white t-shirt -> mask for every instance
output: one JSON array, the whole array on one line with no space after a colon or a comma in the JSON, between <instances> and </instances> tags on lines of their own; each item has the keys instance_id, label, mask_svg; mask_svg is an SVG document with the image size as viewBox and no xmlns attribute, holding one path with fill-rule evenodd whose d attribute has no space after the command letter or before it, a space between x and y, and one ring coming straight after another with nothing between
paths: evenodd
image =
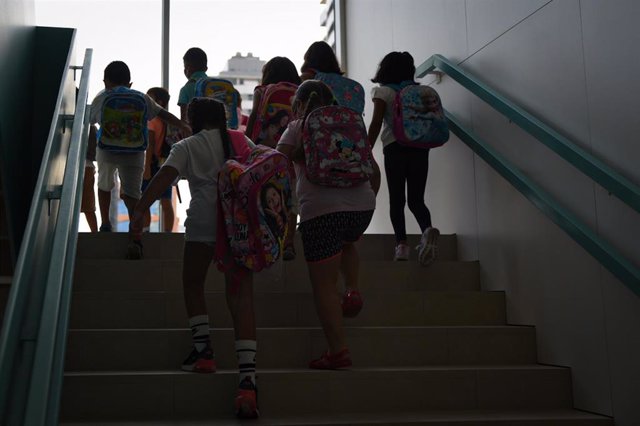
<instances>
[{"instance_id":1,"label":"white t-shirt","mask_svg":"<svg viewBox=\"0 0 640 426\"><path fill-rule=\"evenodd\" d=\"M371 92L372 99L380 99L386 103L381 134L380 138L384 146L396 141L396 139L393 133L393 107L396 96L396 91L389 87L385 86L380 86L378 87L374 87Z\"/></svg>"},{"instance_id":2,"label":"white t-shirt","mask_svg":"<svg viewBox=\"0 0 640 426\"><path fill-rule=\"evenodd\" d=\"M204 130L173 145L169 155L163 167L170 166L178 170L180 176L184 177L188 180L191 198L185 223L185 237L186 241L215 242L216 238L217 210L217 195L218 173L225 160L223 145L219 129ZM245 137L251 147L250 141Z\"/></svg>"},{"instance_id":3,"label":"white t-shirt","mask_svg":"<svg viewBox=\"0 0 640 426\"><path fill-rule=\"evenodd\" d=\"M304 222L319 216L331 213L351 211L366 211L375 209L375 195L369 182L346 188L339 188L314 184L307 179L305 162L294 162L297 179L296 191L300 206L300 221ZM299 119L291 122L281 137L278 144L296 147L302 146L302 125L303 121Z\"/></svg>"}]
</instances>

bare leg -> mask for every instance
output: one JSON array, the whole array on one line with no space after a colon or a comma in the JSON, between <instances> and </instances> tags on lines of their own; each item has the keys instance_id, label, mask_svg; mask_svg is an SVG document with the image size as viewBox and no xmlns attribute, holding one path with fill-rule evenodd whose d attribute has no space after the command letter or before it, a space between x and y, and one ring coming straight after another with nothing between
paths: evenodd
<instances>
[{"instance_id":1,"label":"bare leg","mask_svg":"<svg viewBox=\"0 0 640 426\"><path fill-rule=\"evenodd\" d=\"M233 319L235 335L235 340L256 340L256 327L254 310L253 287L253 275L251 271L239 269L225 274L226 286L226 295L227 305Z\"/></svg>"},{"instance_id":2,"label":"bare leg","mask_svg":"<svg viewBox=\"0 0 640 426\"><path fill-rule=\"evenodd\" d=\"M151 221L151 216L150 209L148 210L146 210L144 214L143 225L143 230L147 229L147 231L150 227Z\"/></svg>"},{"instance_id":3,"label":"bare leg","mask_svg":"<svg viewBox=\"0 0 640 426\"><path fill-rule=\"evenodd\" d=\"M345 285L346 289L358 290L359 274L359 258L357 250L353 243L348 243L343 246L340 269L345 281Z\"/></svg>"},{"instance_id":4,"label":"bare leg","mask_svg":"<svg viewBox=\"0 0 640 426\"><path fill-rule=\"evenodd\" d=\"M321 322L329 347L329 352L333 354L337 353L346 348L343 326L342 312L340 302L340 298L337 292L337 282L341 261L341 255L321 262L307 262L309 274L313 289L314 297L317 313Z\"/></svg>"},{"instance_id":5,"label":"bare leg","mask_svg":"<svg viewBox=\"0 0 640 426\"><path fill-rule=\"evenodd\" d=\"M297 215L292 213L289 213L288 217L287 226L287 236L284 243L284 247L292 246L293 244L294 239L296 230L297 220Z\"/></svg>"},{"instance_id":6,"label":"bare leg","mask_svg":"<svg viewBox=\"0 0 640 426\"><path fill-rule=\"evenodd\" d=\"M138 201L138 199L129 196L122 193L121 197L125 204L127 208L129 217L130 219L133 217L133 213L135 206Z\"/></svg>"},{"instance_id":7,"label":"bare leg","mask_svg":"<svg viewBox=\"0 0 640 426\"><path fill-rule=\"evenodd\" d=\"M163 226L164 232L172 232L173 230L175 219L175 215L171 199L161 199L162 212L163 218Z\"/></svg>"},{"instance_id":8,"label":"bare leg","mask_svg":"<svg viewBox=\"0 0 640 426\"><path fill-rule=\"evenodd\" d=\"M97 219L95 211L91 211L89 212L85 212L85 217L91 231L92 232L97 232L98 230Z\"/></svg>"},{"instance_id":9,"label":"bare leg","mask_svg":"<svg viewBox=\"0 0 640 426\"><path fill-rule=\"evenodd\" d=\"M111 191L105 191L98 189L98 196L99 206L101 217L101 221L103 225L107 224L110 225L109 213L111 200Z\"/></svg>"},{"instance_id":10,"label":"bare leg","mask_svg":"<svg viewBox=\"0 0 640 426\"><path fill-rule=\"evenodd\" d=\"M207 310L204 293L204 285L209 266L212 260L214 252L214 247L202 242L189 242L185 242L183 260L183 290L186 309L189 318L199 315L207 315Z\"/></svg>"}]
</instances>

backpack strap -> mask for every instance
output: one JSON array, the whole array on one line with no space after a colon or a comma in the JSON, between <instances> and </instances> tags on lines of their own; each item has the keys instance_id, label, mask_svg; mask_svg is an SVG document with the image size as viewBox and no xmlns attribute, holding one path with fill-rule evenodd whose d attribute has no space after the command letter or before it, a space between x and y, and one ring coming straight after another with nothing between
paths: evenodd
<instances>
[{"instance_id":1,"label":"backpack strap","mask_svg":"<svg viewBox=\"0 0 640 426\"><path fill-rule=\"evenodd\" d=\"M246 161L249 156L251 152L251 147L247 144L244 133L236 130L226 129L230 137L231 141L232 148L237 161L242 162Z\"/></svg>"}]
</instances>

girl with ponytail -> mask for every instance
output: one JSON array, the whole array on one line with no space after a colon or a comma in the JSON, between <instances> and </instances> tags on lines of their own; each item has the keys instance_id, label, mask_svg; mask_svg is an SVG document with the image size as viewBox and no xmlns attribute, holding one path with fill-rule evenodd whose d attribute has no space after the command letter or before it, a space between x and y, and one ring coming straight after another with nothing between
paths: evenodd
<instances>
[{"instance_id":1,"label":"girl with ponytail","mask_svg":"<svg viewBox=\"0 0 640 426\"><path fill-rule=\"evenodd\" d=\"M140 238L143 214L160 194L179 177L185 177L190 185L191 199L185 223L185 237L182 278L185 303L193 340L193 348L182 364L182 370L201 373L213 373L217 369L209 333L210 323L205 301L204 282L215 252L217 219L217 189L218 173L224 162L232 156L231 138L226 127L226 113L223 103L211 98L195 98L189 103L187 112L193 131L193 135L173 145L168 158L150 183L135 208L130 230L134 237ZM227 303L233 319L236 339L236 351L243 366L236 398L236 414L240 417L257 417L255 374L256 335L252 291L252 272L239 268L225 273L226 283ZM248 145L254 145L245 138Z\"/></svg>"},{"instance_id":2,"label":"girl with ponytail","mask_svg":"<svg viewBox=\"0 0 640 426\"><path fill-rule=\"evenodd\" d=\"M334 104L334 96L327 85L317 80L307 80L298 87L293 106L297 119L291 122L279 141L277 149L293 160L297 179L296 190L300 206L300 230L317 312L328 343L328 349L321 357L310 362L309 367L315 369L336 369L350 367L352 363L343 330L343 316L351 317L357 315L362 306L362 299L358 290L358 279L359 261L355 245L370 223L375 206L375 195L368 181L344 188L316 185L306 177L302 131L308 115L317 108ZM336 290L340 273L344 276L346 290L341 300Z\"/></svg>"}]
</instances>

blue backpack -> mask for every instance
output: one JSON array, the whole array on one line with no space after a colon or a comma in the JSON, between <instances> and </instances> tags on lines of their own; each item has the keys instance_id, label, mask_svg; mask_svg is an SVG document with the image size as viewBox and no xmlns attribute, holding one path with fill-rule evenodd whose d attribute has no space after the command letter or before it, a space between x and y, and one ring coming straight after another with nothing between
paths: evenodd
<instances>
[{"instance_id":1,"label":"blue backpack","mask_svg":"<svg viewBox=\"0 0 640 426\"><path fill-rule=\"evenodd\" d=\"M118 87L108 92L102 105L100 127L97 135L98 145L101 149L116 152L140 152L146 149L148 141L147 121L148 117L146 99L142 93L125 87Z\"/></svg>"},{"instance_id":2,"label":"blue backpack","mask_svg":"<svg viewBox=\"0 0 640 426\"><path fill-rule=\"evenodd\" d=\"M364 111L365 99L364 89L362 85L356 81L343 76L337 73L330 73L316 72L314 79L324 82L332 91L338 105L350 108L362 115Z\"/></svg>"},{"instance_id":3,"label":"blue backpack","mask_svg":"<svg viewBox=\"0 0 640 426\"><path fill-rule=\"evenodd\" d=\"M227 119L227 128L232 129L237 129L239 124L238 109L238 94L233 85L230 81L224 79L209 77L200 79L196 82L195 91L195 97L207 97L216 99L222 102L225 107Z\"/></svg>"}]
</instances>

